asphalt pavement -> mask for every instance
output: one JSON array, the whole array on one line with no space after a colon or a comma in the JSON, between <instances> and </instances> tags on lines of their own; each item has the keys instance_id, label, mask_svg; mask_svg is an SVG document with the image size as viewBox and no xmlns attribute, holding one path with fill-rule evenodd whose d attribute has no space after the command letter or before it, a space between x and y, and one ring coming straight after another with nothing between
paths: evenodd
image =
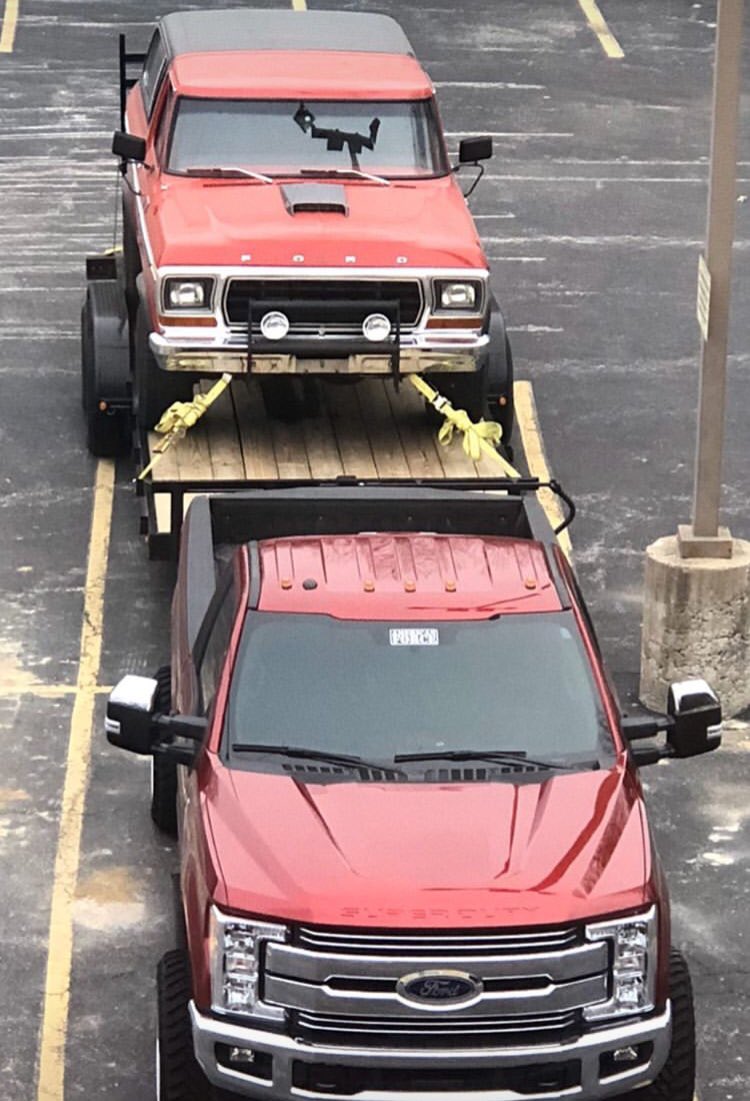
<instances>
[{"instance_id":1,"label":"asphalt pavement","mask_svg":"<svg viewBox=\"0 0 750 1101\"><path fill-rule=\"evenodd\" d=\"M125 28L134 48L145 47L153 18L179 5L167 0L0 0L5 16L0 43L0 678L0 1096L3 1101L60 1101L63 1063L66 1098L148 1101L153 1097L153 975L157 958L172 942L171 874L176 854L152 829L147 811L147 765L108 748L100 732L105 691L124 671L149 672L167 659L171 566L148 562L140 537L128 463L117 470L103 611L103 650L96 685L84 685L98 712L87 792L85 721L73 712L79 666L96 463L85 453L79 397L78 338L84 256L112 244L117 179L107 147L117 120L116 33ZM492 263L494 288L507 313L519 376L533 380L551 466L579 505L573 536L576 563L612 668L626 674L637 670L643 549L689 517L697 382L696 268L704 235L715 3L684 0L601 0L600 8L624 57L608 57L577 0L431 0L428 6L385 0L309 0L311 7L386 11L400 19L437 86L444 122L454 148L462 134L492 132L497 152L471 203ZM718 755L644 771L652 821L672 890L676 937L693 968L699 1018L699 1091L702 1101L743 1101L750 1096L749 841L750 730L737 721ZM741 153L729 390L724 518L735 535L750 538L750 459L745 422L750 403L749 361L750 151L745 133ZM70 736L79 760L82 790L64 790ZM60 821L83 824L79 862L75 830L60 864ZM61 915L48 972L50 908L54 901ZM72 970L67 968L67 918L72 922Z\"/></svg>"}]
</instances>

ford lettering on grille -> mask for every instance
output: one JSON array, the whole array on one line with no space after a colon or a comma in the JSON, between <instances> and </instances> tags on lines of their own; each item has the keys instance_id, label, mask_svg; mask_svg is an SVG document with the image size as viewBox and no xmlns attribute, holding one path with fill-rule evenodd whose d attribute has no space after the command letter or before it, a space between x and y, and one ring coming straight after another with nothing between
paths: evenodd
<instances>
[{"instance_id":1,"label":"ford lettering on grille","mask_svg":"<svg viewBox=\"0 0 750 1101\"><path fill-rule=\"evenodd\" d=\"M477 1000L482 993L483 987L481 980L465 972L446 970L431 970L411 973L404 976L397 982L397 992L401 998L409 1002L429 1009L450 1008L467 1005Z\"/></svg>"}]
</instances>

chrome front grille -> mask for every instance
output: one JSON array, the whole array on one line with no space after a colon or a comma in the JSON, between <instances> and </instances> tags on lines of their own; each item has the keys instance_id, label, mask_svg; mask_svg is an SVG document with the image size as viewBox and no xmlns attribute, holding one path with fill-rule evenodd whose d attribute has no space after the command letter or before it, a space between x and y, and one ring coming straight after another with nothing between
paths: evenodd
<instances>
[{"instance_id":1,"label":"chrome front grille","mask_svg":"<svg viewBox=\"0 0 750 1101\"><path fill-rule=\"evenodd\" d=\"M606 1000L608 985L608 949L605 943L583 943L576 928L511 933L348 931L298 928L293 943L268 943L265 962L264 1001L288 1010L293 1034L309 1043L359 1047L432 1048L443 1046L484 1047L556 1042L579 1034L582 1007ZM396 990L399 980L412 973L435 969L457 970L481 979L482 991L475 1000L449 1008L409 1001Z\"/></svg>"},{"instance_id":2,"label":"chrome front grille","mask_svg":"<svg viewBox=\"0 0 750 1101\"><path fill-rule=\"evenodd\" d=\"M431 1017L427 1019L416 1017L398 1020L385 1017L330 1016L300 1012L294 1016L292 1031L296 1038L313 1045L397 1049L481 1047L494 1048L534 1045L556 1045L577 1039L581 1032L581 1014L575 1010L556 1014L516 1017L483 1017L466 1020Z\"/></svg>"},{"instance_id":3,"label":"chrome front grille","mask_svg":"<svg viewBox=\"0 0 750 1101\"><path fill-rule=\"evenodd\" d=\"M390 955L398 954L440 956L452 957L457 954L485 955L501 955L506 953L563 951L583 942L579 930L576 926L520 932L472 932L448 931L444 932L406 931L352 931L299 926L295 940L300 946L314 951L372 955Z\"/></svg>"},{"instance_id":4,"label":"chrome front grille","mask_svg":"<svg viewBox=\"0 0 750 1101\"><path fill-rule=\"evenodd\" d=\"M378 301L398 301L401 327L405 329L414 328L423 310L422 284L417 280L401 279L248 279L232 278L228 282L223 305L226 322L233 327L247 327L249 300L254 302L254 332L256 313L258 322L263 314L263 301L290 300L288 312L292 332L297 335L317 335L322 327L331 336L354 333L361 335L362 322Z\"/></svg>"}]
</instances>

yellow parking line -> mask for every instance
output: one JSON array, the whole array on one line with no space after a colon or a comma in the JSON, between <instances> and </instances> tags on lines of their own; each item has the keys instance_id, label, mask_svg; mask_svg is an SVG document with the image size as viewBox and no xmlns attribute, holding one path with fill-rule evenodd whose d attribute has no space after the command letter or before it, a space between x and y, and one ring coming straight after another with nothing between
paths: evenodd
<instances>
[{"instance_id":1,"label":"yellow parking line","mask_svg":"<svg viewBox=\"0 0 750 1101\"><path fill-rule=\"evenodd\" d=\"M549 481L551 477L549 466L546 457L540 423L537 412L532 384L528 381L517 381L514 385L514 404L516 419L520 433L529 473L542 481ZM539 491L539 501L551 525L555 528L564 521L564 515L559 498L549 489ZM568 529L558 535L558 543L569 561L572 557L572 546Z\"/></svg>"},{"instance_id":2,"label":"yellow parking line","mask_svg":"<svg viewBox=\"0 0 750 1101\"><path fill-rule=\"evenodd\" d=\"M2 24L2 32L0 35L0 53L9 53L13 51L19 11L19 0L5 0L5 5Z\"/></svg>"},{"instance_id":3,"label":"yellow parking line","mask_svg":"<svg viewBox=\"0 0 750 1101\"><path fill-rule=\"evenodd\" d=\"M605 53L609 58L618 59L624 58L624 52L616 38L612 33L597 4L596 0L578 0L580 6L584 13L591 28L599 40Z\"/></svg>"},{"instance_id":4,"label":"yellow parking line","mask_svg":"<svg viewBox=\"0 0 750 1101\"><path fill-rule=\"evenodd\" d=\"M19 698L29 696L42 699L55 699L76 694L79 690L77 685L34 683L30 685L16 687L0 685L0 699ZM95 694L109 694L114 686L108 685L106 686L98 686L93 690Z\"/></svg>"},{"instance_id":5,"label":"yellow parking line","mask_svg":"<svg viewBox=\"0 0 750 1101\"><path fill-rule=\"evenodd\" d=\"M75 700L72 712L53 882L37 1086L37 1101L62 1101L64 1094L65 1055L73 949L73 907L77 883L84 808L90 762L95 698L101 659L104 599L113 503L115 470L113 461L100 460L96 471Z\"/></svg>"}]
</instances>

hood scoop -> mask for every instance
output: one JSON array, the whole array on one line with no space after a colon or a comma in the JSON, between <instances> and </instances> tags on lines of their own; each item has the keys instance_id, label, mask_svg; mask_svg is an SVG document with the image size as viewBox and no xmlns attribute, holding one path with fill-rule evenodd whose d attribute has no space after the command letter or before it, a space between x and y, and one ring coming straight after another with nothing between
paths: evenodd
<instances>
[{"instance_id":1,"label":"hood scoop","mask_svg":"<svg viewBox=\"0 0 750 1101\"><path fill-rule=\"evenodd\" d=\"M305 212L322 213L334 213L347 216L349 212L344 187L337 184L301 183L282 185L281 190L287 211L292 215Z\"/></svg>"}]
</instances>

